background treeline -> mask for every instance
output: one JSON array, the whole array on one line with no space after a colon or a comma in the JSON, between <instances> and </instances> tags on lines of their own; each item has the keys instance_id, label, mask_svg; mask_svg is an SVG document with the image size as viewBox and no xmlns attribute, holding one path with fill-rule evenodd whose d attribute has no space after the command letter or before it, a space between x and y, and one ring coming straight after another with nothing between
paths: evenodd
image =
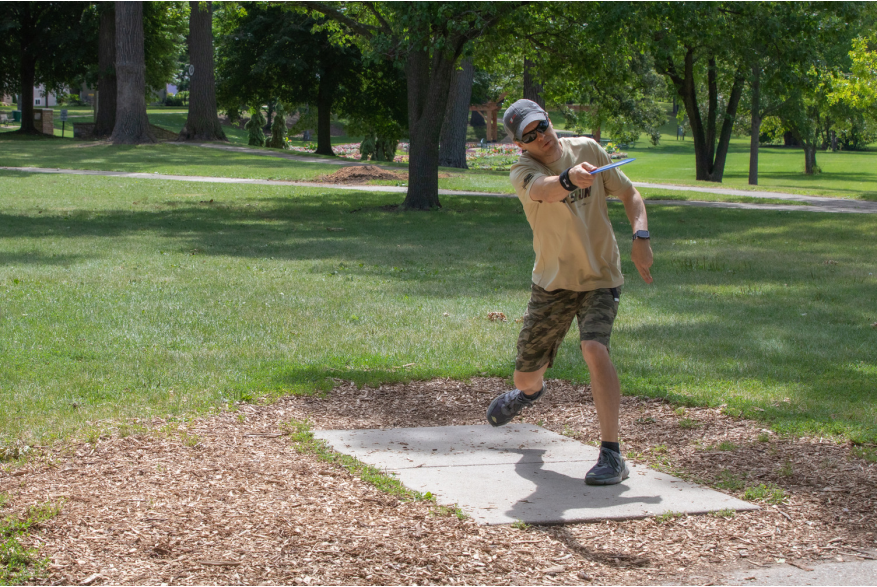
<instances>
[{"instance_id":1,"label":"background treeline","mask_svg":"<svg viewBox=\"0 0 877 587\"><path fill-rule=\"evenodd\" d=\"M875 66L877 6L868 2L734 2L616 3L514 2L346 3L348 2L116 2L0 2L0 91L21 96L22 132L35 132L32 121L33 86L42 84L57 93L86 84L99 90L95 133L122 144L153 141L145 110L146 97L170 81L180 91L166 103L190 109L180 140L224 140L219 113L231 123L246 121L252 145L284 148L288 132L316 129L317 153L332 155L331 122L342 116L349 134L363 137L362 151L377 159L391 160L401 138L409 139L409 190L404 207L424 209L438 206L438 165L465 167L466 124L484 124L468 107L503 98L506 102L526 96L563 113L568 127L582 134L606 134L621 142L634 141L644 133L656 143L659 127L667 122L666 103L672 103L678 125L694 142L696 179L721 182L731 134L751 136L749 183L758 183L758 146L767 142L794 145L803 149L805 174L819 173L818 150L860 149L877 139Z\"/></svg>"}]
</instances>

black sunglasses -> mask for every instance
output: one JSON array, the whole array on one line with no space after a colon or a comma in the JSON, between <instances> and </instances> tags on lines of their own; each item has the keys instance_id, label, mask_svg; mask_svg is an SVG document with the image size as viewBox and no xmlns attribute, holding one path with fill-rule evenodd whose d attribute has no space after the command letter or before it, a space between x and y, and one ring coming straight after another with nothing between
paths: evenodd
<instances>
[{"instance_id":1,"label":"black sunglasses","mask_svg":"<svg viewBox=\"0 0 877 587\"><path fill-rule=\"evenodd\" d=\"M537 133L545 133L549 126L549 120L542 120L537 126L534 130L529 132L522 135L520 141L525 144L528 144L534 141L537 137Z\"/></svg>"}]
</instances>

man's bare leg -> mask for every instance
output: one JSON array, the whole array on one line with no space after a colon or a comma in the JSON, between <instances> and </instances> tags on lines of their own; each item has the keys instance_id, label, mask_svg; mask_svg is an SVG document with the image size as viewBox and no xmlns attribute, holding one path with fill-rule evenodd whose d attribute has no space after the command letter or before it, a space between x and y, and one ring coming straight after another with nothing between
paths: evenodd
<instances>
[{"instance_id":1,"label":"man's bare leg","mask_svg":"<svg viewBox=\"0 0 877 587\"><path fill-rule=\"evenodd\" d=\"M582 341L581 345L583 357L589 369L591 381L591 390L599 421L601 433L601 440L605 442L618 442L619 430L620 395L620 385L616 370L610 358L607 347L601 343L594 341Z\"/></svg>"},{"instance_id":2,"label":"man's bare leg","mask_svg":"<svg viewBox=\"0 0 877 587\"><path fill-rule=\"evenodd\" d=\"M548 368L548 364L533 372L528 372L514 371L514 381L515 387L526 395L535 395L542 389L544 384L543 379L544 374Z\"/></svg>"}]
</instances>

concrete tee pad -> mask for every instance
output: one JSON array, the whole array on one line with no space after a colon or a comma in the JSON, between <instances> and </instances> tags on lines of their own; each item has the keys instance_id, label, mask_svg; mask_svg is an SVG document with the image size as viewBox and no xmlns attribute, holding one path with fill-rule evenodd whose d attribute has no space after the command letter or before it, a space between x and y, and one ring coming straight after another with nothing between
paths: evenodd
<instances>
[{"instance_id":1,"label":"concrete tee pad","mask_svg":"<svg viewBox=\"0 0 877 587\"><path fill-rule=\"evenodd\" d=\"M481 524L504 524L520 520L527 523L542 524L637 518L672 512L697 514L728 509L753 511L757 506L641 466L629 464L631 476L619 485L600 487L587 486L582 480L597 459L599 449L530 424L512 424L499 428L488 426L455 426L377 430L314 431L315 436L328 442L336 451L353 456L363 462L395 474L407 488L435 495L439 503L455 504Z\"/></svg>"}]
</instances>

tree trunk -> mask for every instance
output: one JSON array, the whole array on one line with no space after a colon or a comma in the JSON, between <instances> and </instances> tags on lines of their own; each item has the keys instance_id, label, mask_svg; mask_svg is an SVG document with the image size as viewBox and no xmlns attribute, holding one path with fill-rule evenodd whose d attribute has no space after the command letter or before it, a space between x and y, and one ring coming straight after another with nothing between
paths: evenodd
<instances>
[{"instance_id":1,"label":"tree trunk","mask_svg":"<svg viewBox=\"0 0 877 587\"><path fill-rule=\"evenodd\" d=\"M682 99L688 117L695 148L696 179L706 181L721 182L734 120L744 85L744 79L738 71L729 96L720 135L716 140L716 122L718 115L718 87L714 57L709 60L707 87L708 91L708 107L706 124L702 119L698 105L697 90L694 75L694 49L688 49L685 58L684 73L680 76L672 65L665 69L675 86L679 95Z\"/></svg>"},{"instance_id":2,"label":"tree trunk","mask_svg":"<svg viewBox=\"0 0 877 587\"><path fill-rule=\"evenodd\" d=\"M524 62L523 81L523 98L531 100L535 102L543 109L545 109L545 102L542 96L543 88L542 84L535 80L533 73L535 64L530 60L525 58Z\"/></svg>"},{"instance_id":3,"label":"tree trunk","mask_svg":"<svg viewBox=\"0 0 877 587\"><path fill-rule=\"evenodd\" d=\"M438 196L438 178L439 142L444 115L446 111L450 86L455 68L455 61L465 42L461 39L456 47L452 47L449 58L443 51L435 50L435 55L431 58L427 49L413 49L409 53L406 63L409 115L410 148L409 153L409 187L401 208L408 209L426 210L441 207Z\"/></svg>"},{"instance_id":4,"label":"tree trunk","mask_svg":"<svg viewBox=\"0 0 877 587\"><path fill-rule=\"evenodd\" d=\"M466 135L472 86L474 75L474 67L472 58L466 58L461 63L462 69L455 71L449 92L448 103L440 137L439 160L439 166L468 169L466 161Z\"/></svg>"},{"instance_id":5,"label":"tree trunk","mask_svg":"<svg viewBox=\"0 0 877 587\"><path fill-rule=\"evenodd\" d=\"M94 132L95 136L110 136L115 128L116 111L117 87L115 69L115 12L110 3L102 12L100 18L98 57L98 83L96 99L97 103Z\"/></svg>"},{"instance_id":6,"label":"tree trunk","mask_svg":"<svg viewBox=\"0 0 877 587\"><path fill-rule=\"evenodd\" d=\"M317 154L334 156L331 143L331 111L333 104L333 89L330 85L327 75L322 75L318 86L317 139Z\"/></svg>"},{"instance_id":7,"label":"tree trunk","mask_svg":"<svg viewBox=\"0 0 877 587\"><path fill-rule=\"evenodd\" d=\"M805 165L805 175L813 175L817 169L816 160L816 155L817 145L814 143L804 143Z\"/></svg>"},{"instance_id":8,"label":"tree trunk","mask_svg":"<svg viewBox=\"0 0 877 587\"><path fill-rule=\"evenodd\" d=\"M754 65L752 69L752 80L751 85L752 93L751 116L751 129L749 171L748 183L751 185L758 185L758 166L760 127L762 121L760 107L760 66Z\"/></svg>"},{"instance_id":9,"label":"tree trunk","mask_svg":"<svg viewBox=\"0 0 877 587\"><path fill-rule=\"evenodd\" d=\"M20 65L21 93L19 101L19 108L21 111L21 127L18 132L25 134L40 134L34 124L34 96L35 68L36 66L35 59L23 51L23 55Z\"/></svg>"},{"instance_id":10,"label":"tree trunk","mask_svg":"<svg viewBox=\"0 0 877 587\"><path fill-rule=\"evenodd\" d=\"M218 118L215 88L213 36L212 29L212 2L191 1L190 6L190 30L188 42L190 59L194 69L190 83L188 112L186 123L180 134L179 140L211 141L223 141L227 140Z\"/></svg>"},{"instance_id":11,"label":"tree trunk","mask_svg":"<svg viewBox=\"0 0 877 587\"><path fill-rule=\"evenodd\" d=\"M114 144L135 144L156 142L151 133L146 108L145 66L143 16L143 1L115 1L116 40L117 112L116 124L111 138Z\"/></svg>"}]
</instances>

